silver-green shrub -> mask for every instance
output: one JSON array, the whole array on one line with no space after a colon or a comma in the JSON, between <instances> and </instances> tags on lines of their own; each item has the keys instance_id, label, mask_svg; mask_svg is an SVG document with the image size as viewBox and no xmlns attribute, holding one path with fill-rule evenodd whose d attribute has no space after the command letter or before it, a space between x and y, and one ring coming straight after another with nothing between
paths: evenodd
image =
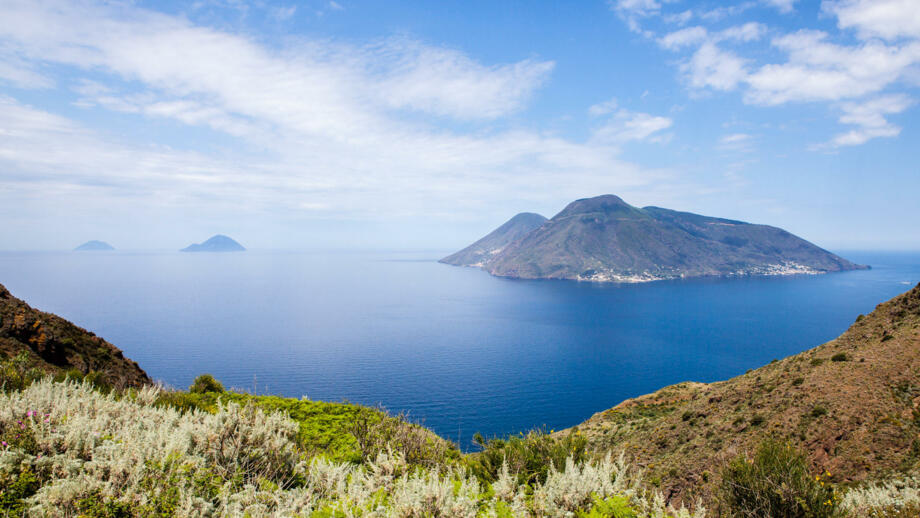
<instances>
[{"instance_id":1,"label":"silver-green shrub","mask_svg":"<svg viewBox=\"0 0 920 518\"><path fill-rule=\"evenodd\" d=\"M490 486L458 468L429 469L410 466L401 452L386 450L365 466L331 462L320 457L307 462L295 443L297 424L282 413L265 413L251 405L223 404L213 413L192 410L184 413L171 408L155 406L158 389L148 388L135 393L103 394L81 383L41 380L20 391L0 393L0 432L14 431L21 441L0 447L0 477L10 478L24 472L35 473L44 483L26 502L31 516L73 516L114 508L134 515L155 516L291 516L387 518L569 517L590 510L596 500L614 496L625 498L640 517L704 517L705 511L698 505L695 513L666 507L660 495L644 492L637 473L630 470L622 458L582 464L569 460L564 467L552 467L545 482L534 487L516 486L516 476L504 465L496 482Z\"/></svg>"}]
</instances>

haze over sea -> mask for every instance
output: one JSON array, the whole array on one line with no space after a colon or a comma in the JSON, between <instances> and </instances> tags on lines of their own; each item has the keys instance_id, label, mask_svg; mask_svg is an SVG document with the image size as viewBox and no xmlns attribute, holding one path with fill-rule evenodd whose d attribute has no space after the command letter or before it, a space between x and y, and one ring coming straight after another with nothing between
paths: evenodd
<instances>
[{"instance_id":1,"label":"haze over sea","mask_svg":"<svg viewBox=\"0 0 920 518\"><path fill-rule=\"evenodd\" d=\"M393 412L403 411L467 449L474 431L489 436L510 434L540 426L553 430L571 426L626 399L678 382L721 380L822 343L840 334L858 316L920 281L920 253L840 252L847 259L871 265L873 269L814 276L689 280L630 285L610 285L561 281L526 281L496 278L478 270L441 265L435 261L450 251L400 252L249 252L232 254L0 252L0 282L36 308L59 314L113 342L155 378L184 389L198 373L211 373L227 385L251 391L323 400L381 404Z\"/></svg>"}]
</instances>

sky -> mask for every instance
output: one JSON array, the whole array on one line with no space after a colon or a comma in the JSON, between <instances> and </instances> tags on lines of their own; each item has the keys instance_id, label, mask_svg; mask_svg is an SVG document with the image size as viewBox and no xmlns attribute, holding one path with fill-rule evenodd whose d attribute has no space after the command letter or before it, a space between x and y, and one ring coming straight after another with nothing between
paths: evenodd
<instances>
[{"instance_id":1,"label":"sky","mask_svg":"<svg viewBox=\"0 0 920 518\"><path fill-rule=\"evenodd\" d=\"M916 0L757 0L730 3L677 0L628 0L561 2L511 1L218 0L176 1L0 0L0 250L67 250L89 239L104 239L120 249L177 249L222 232L255 249L459 249L523 210L552 216L574 199L612 193L637 206L650 205L779 226L831 250L920 249L920 108L920 10Z\"/></svg>"}]
</instances>

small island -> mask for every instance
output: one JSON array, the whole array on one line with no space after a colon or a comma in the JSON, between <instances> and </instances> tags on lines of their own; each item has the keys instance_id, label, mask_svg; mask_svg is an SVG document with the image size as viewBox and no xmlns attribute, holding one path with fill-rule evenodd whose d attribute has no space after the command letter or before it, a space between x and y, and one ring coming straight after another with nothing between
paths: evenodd
<instances>
[{"instance_id":1,"label":"small island","mask_svg":"<svg viewBox=\"0 0 920 518\"><path fill-rule=\"evenodd\" d=\"M112 251L116 249L109 244L103 241L95 240L90 240L80 245L73 250L76 251Z\"/></svg>"},{"instance_id":2,"label":"small island","mask_svg":"<svg viewBox=\"0 0 920 518\"><path fill-rule=\"evenodd\" d=\"M180 250L182 252L230 252L245 251L246 249L235 240L227 236L218 234L199 244L193 244Z\"/></svg>"}]
</instances>

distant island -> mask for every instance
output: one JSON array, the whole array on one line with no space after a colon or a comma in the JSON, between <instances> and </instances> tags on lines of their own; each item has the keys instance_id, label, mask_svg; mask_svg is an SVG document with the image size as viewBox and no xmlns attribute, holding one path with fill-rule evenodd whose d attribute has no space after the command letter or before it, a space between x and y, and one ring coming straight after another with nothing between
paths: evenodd
<instances>
[{"instance_id":1,"label":"distant island","mask_svg":"<svg viewBox=\"0 0 920 518\"><path fill-rule=\"evenodd\" d=\"M529 213L519 214L491 233L463 250L441 259L441 263L481 268L496 276L536 279L565 279L604 282L642 282L689 277L810 274L869 268L850 262L780 228L671 210L652 206L641 208L631 206L614 194L575 200L552 219Z\"/></svg>"},{"instance_id":2,"label":"distant island","mask_svg":"<svg viewBox=\"0 0 920 518\"><path fill-rule=\"evenodd\" d=\"M227 236L218 234L199 244L193 244L179 251L183 252L224 252L245 251L246 249L235 240Z\"/></svg>"},{"instance_id":3,"label":"distant island","mask_svg":"<svg viewBox=\"0 0 920 518\"><path fill-rule=\"evenodd\" d=\"M90 240L80 245L73 250L76 251L111 251L116 249L109 244L103 241L95 240Z\"/></svg>"}]
</instances>

